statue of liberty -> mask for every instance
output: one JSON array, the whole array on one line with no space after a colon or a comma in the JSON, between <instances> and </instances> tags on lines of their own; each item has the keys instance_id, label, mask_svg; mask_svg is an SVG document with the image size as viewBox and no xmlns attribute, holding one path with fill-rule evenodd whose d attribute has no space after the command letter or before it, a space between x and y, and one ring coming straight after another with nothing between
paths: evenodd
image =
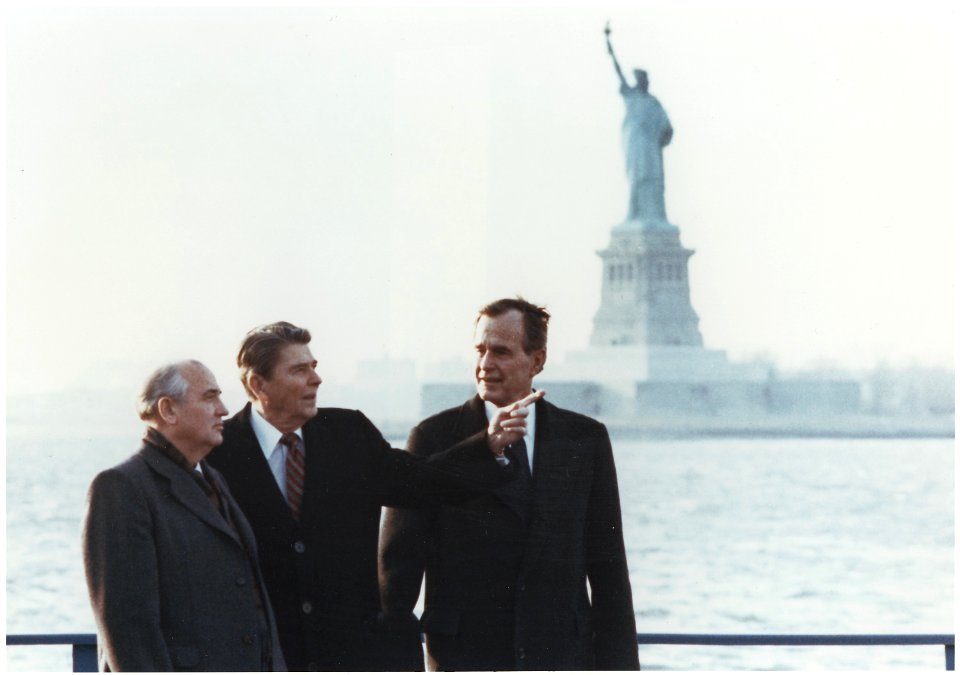
<instances>
[{"instance_id":1,"label":"statue of liberty","mask_svg":"<svg viewBox=\"0 0 960 675\"><path fill-rule=\"evenodd\" d=\"M645 70L635 69L636 86L630 86L624 77L610 41L611 30L608 23L605 29L607 47L621 84L620 93L624 100L626 111L622 127L622 143L626 160L626 171L630 184L630 196L627 221L642 221L645 226L666 226L662 148L670 143L673 131L666 113L658 100L648 92L649 81Z\"/></svg>"}]
</instances>

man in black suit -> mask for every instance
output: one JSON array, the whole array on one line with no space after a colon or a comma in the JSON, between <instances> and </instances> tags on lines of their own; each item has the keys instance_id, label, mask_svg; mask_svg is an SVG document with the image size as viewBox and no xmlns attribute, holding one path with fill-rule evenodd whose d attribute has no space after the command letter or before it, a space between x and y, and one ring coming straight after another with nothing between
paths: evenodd
<instances>
[{"instance_id":1,"label":"man in black suit","mask_svg":"<svg viewBox=\"0 0 960 675\"><path fill-rule=\"evenodd\" d=\"M86 580L97 625L99 667L105 671L160 671L177 670L232 671L287 670L278 645L276 626L257 558L254 534L219 474L202 460L222 439L222 417L227 415L214 374L197 361L185 361L160 368L149 378L140 397L139 413L149 426L140 451L121 464L98 475L89 489L82 536Z\"/></svg>"},{"instance_id":2,"label":"man in black suit","mask_svg":"<svg viewBox=\"0 0 960 675\"><path fill-rule=\"evenodd\" d=\"M502 485L512 472L503 469L494 457L524 433L527 399L495 413L500 425L495 434L476 434L426 462L389 446L371 422L358 411L316 407L317 390L321 382L309 345L310 332L283 321L254 329L246 336L236 359L251 403L225 424L223 444L211 453L210 462L223 474L255 531L268 591L275 610L283 653L291 670L364 671L395 669L391 657L403 626L382 621L377 580L377 547L382 505L429 506L441 499L454 500Z\"/></svg>"},{"instance_id":3,"label":"man in black suit","mask_svg":"<svg viewBox=\"0 0 960 675\"><path fill-rule=\"evenodd\" d=\"M526 437L507 449L506 457L517 464L521 477L490 494L421 510L388 510L381 539L380 566L383 611L397 623L412 614L426 573L426 591L422 627L427 637L428 664L431 670L614 670L639 668L634 611L623 540L617 481L610 442L604 426L594 420L540 400L528 416ZM480 310L475 332L477 397L423 421L411 431L407 451L423 458L484 429L496 433L498 422L491 412L504 403L528 395L545 362L548 315L544 309L518 298L498 300ZM411 631L397 669L423 670L423 660L418 636Z\"/></svg>"}]
</instances>

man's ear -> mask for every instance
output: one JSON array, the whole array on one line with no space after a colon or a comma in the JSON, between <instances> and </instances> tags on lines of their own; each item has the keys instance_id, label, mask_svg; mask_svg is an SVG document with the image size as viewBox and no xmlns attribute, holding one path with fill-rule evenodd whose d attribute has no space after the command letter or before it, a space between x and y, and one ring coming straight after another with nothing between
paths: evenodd
<instances>
[{"instance_id":1,"label":"man's ear","mask_svg":"<svg viewBox=\"0 0 960 675\"><path fill-rule=\"evenodd\" d=\"M545 348L544 348L533 351L533 357L534 375L539 374L543 370L547 357L547 353Z\"/></svg>"},{"instance_id":2,"label":"man's ear","mask_svg":"<svg viewBox=\"0 0 960 675\"><path fill-rule=\"evenodd\" d=\"M177 417L177 413L174 400L168 397L161 397L158 402L157 406L158 416L168 425L176 423Z\"/></svg>"},{"instance_id":3,"label":"man's ear","mask_svg":"<svg viewBox=\"0 0 960 675\"><path fill-rule=\"evenodd\" d=\"M258 400L263 400L263 390L265 379L261 376L255 373L251 373L248 378L248 386L250 390Z\"/></svg>"}]
</instances>

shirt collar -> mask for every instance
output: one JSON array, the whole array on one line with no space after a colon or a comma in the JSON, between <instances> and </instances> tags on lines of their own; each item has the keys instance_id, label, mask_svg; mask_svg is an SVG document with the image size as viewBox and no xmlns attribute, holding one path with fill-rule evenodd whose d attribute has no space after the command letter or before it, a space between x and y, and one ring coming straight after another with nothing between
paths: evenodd
<instances>
[{"instance_id":1,"label":"shirt collar","mask_svg":"<svg viewBox=\"0 0 960 675\"><path fill-rule=\"evenodd\" d=\"M283 434L262 416L255 406L251 406L251 425L264 455L268 460L278 445ZM302 427L297 429L293 432L303 441Z\"/></svg>"}]
</instances>

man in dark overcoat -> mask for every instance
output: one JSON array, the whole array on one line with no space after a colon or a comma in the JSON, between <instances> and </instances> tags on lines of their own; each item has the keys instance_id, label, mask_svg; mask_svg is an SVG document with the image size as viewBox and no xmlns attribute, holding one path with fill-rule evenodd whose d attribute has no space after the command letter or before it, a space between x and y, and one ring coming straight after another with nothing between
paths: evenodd
<instances>
[{"instance_id":1,"label":"man in dark overcoat","mask_svg":"<svg viewBox=\"0 0 960 675\"><path fill-rule=\"evenodd\" d=\"M634 611L623 539L617 481L610 441L603 425L587 417L540 400L530 409L525 437L505 451L509 462L517 464L521 477L490 494L422 510L388 509L382 534L380 567L382 604L389 619L399 625L411 616L427 574L422 629L426 636L428 665L431 670L617 670L639 668ZM544 309L518 298L497 301L480 310L475 331L477 397L425 420L411 431L407 450L423 458L483 430L495 434L498 423L491 412L506 402L528 395L545 362L548 314ZM411 630L396 668L421 671L424 667L418 632Z\"/></svg>"}]
</instances>

